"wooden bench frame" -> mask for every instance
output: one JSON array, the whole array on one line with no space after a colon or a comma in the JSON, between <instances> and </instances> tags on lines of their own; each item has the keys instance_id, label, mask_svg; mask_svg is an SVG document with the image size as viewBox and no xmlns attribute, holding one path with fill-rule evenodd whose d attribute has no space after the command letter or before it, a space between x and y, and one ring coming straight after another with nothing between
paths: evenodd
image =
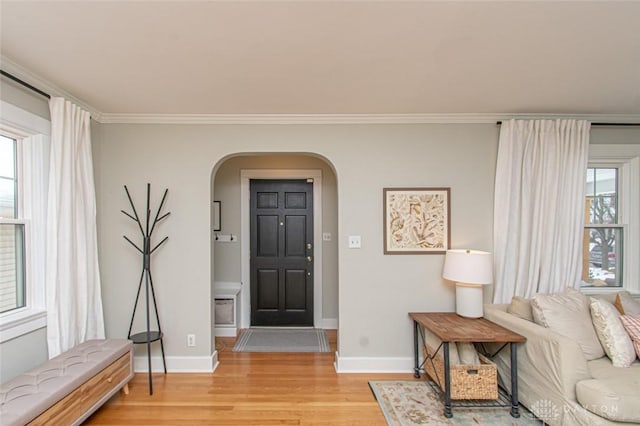
<instances>
[{"instance_id":1,"label":"wooden bench frame","mask_svg":"<svg viewBox=\"0 0 640 426\"><path fill-rule=\"evenodd\" d=\"M30 422L28 425L40 425L63 424L79 425L119 390L122 389L125 394L129 394L128 382L131 378L133 352L128 352L70 393Z\"/></svg>"},{"instance_id":2,"label":"wooden bench frame","mask_svg":"<svg viewBox=\"0 0 640 426\"><path fill-rule=\"evenodd\" d=\"M0 424L13 426L36 425L80 425L114 395L120 390L128 395L128 383L133 377L133 343L125 339L99 339L86 341L50 360L0 385Z\"/></svg>"}]
</instances>

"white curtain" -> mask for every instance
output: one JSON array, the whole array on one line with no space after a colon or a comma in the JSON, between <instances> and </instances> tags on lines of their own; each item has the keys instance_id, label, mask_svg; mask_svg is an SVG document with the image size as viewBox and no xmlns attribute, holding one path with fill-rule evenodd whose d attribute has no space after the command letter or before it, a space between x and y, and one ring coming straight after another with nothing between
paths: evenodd
<instances>
[{"instance_id":1,"label":"white curtain","mask_svg":"<svg viewBox=\"0 0 640 426\"><path fill-rule=\"evenodd\" d=\"M93 338L104 338L104 323L98 263L95 193L92 162L89 113L61 98L52 97L50 101L51 121L51 144L48 204L46 289L47 325L49 356L52 357L80 343Z\"/></svg>"},{"instance_id":2,"label":"white curtain","mask_svg":"<svg viewBox=\"0 0 640 426\"><path fill-rule=\"evenodd\" d=\"M47 222L47 203L50 145L48 136L40 134L25 138L21 142L22 155L21 156L23 172L22 184L24 197L23 202L23 210L24 216L28 221L28 231L27 235L30 254L29 258L31 262L29 266L30 281L41 283L45 282ZM32 302L37 307L45 307L45 295L40 292L34 292Z\"/></svg>"},{"instance_id":3,"label":"white curtain","mask_svg":"<svg viewBox=\"0 0 640 426\"><path fill-rule=\"evenodd\" d=\"M496 174L494 209L494 303L509 303L513 296L530 297L536 293L552 293L570 286L579 286L581 274L585 185L588 154L590 123L586 121L568 120L511 120L502 123L500 134Z\"/></svg>"}]
</instances>

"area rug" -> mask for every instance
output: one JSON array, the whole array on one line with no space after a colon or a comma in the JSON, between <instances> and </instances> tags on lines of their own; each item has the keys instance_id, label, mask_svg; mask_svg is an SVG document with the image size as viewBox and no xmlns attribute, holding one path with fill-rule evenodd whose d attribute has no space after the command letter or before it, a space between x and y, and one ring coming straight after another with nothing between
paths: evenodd
<instances>
[{"instance_id":1,"label":"area rug","mask_svg":"<svg viewBox=\"0 0 640 426\"><path fill-rule=\"evenodd\" d=\"M536 419L531 413L521 407L520 411L521 417L517 419L510 416L508 407L485 408L473 408L453 407L453 418L447 419L443 413L443 403L441 398L426 381L370 381L369 384L389 426L442 425L478 426L483 425L491 426L498 425L542 425L541 421Z\"/></svg>"},{"instance_id":2,"label":"area rug","mask_svg":"<svg viewBox=\"0 0 640 426\"><path fill-rule=\"evenodd\" d=\"M329 352L330 348L325 330L319 329L297 329L283 328L273 329L251 328L244 331L236 343L233 349L234 352Z\"/></svg>"}]
</instances>

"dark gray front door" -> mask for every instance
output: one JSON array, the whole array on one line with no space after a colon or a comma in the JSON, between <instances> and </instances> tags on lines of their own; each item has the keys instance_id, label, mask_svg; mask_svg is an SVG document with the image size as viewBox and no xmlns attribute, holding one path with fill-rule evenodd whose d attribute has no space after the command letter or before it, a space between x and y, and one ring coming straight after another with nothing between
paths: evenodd
<instances>
[{"instance_id":1,"label":"dark gray front door","mask_svg":"<svg viewBox=\"0 0 640 426\"><path fill-rule=\"evenodd\" d=\"M250 180L251 272L251 326L313 326L313 184L304 180Z\"/></svg>"}]
</instances>

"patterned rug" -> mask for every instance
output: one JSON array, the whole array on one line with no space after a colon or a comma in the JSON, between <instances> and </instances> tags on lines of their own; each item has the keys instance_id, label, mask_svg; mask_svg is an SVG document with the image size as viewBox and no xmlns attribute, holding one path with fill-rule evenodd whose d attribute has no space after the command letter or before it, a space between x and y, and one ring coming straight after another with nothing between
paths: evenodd
<instances>
[{"instance_id":1,"label":"patterned rug","mask_svg":"<svg viewBox=\"0 0 640 426\"><path fill-rule=\"evenodd\" d=\"M264 328L251 328L244 331L237 341L233 349L234 352L329 352L330 348L325 330L319 329Z\"/></svg>"},{"instance_id":2,"label":"patterned rug","mask_svg":"<svg viewBox=\"0 0 640 426\"><path fill-rule=\"evenodd\" d=\"M541 421L536 418L524 408L520 408L521 417L517 419L510 416L508 407L486 408L471 408L453 407L453 418L447 419L443 414L443 403L441 398L426 381L369 381L370 386L379 404L389 426L444 425L481 426L508 425L519 426L542 425Z\"/></svg>"}]
</instances>

